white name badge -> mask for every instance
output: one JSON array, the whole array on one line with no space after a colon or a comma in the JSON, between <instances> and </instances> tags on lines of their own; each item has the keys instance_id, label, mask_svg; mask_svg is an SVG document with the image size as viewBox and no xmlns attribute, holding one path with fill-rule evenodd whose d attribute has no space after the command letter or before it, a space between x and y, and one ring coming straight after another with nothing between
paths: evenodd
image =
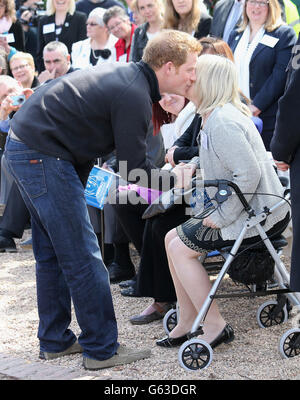
<instances>
[{"instance_id":1,"label":"white name badge","mask_svg":"<svg viewBox=\"0 0 300 400\"><path fill-rule=\"evenodd\" d=\"M43 26L43 34L51 33L55 31L55 23L49 23L51 24L47 24Z\"/></svg>"},{"instance_id":2,"label":"white name badge","mask_svg":"<svg viewBox=\"0 0 300 400\"><path fill-rule=\"evenodd\" d=\"M265 34L261 40L260 43L272 48L276 45L279 40L279 39L266 34Z\"/></svg>"},{"instance_id":3,"label":"white name badge","mask_svg":"<svg viewBox=\"0 0 300 400\"><path fill-rule=\"evenodd\" d=\"M15 42L14 34L12 33L9 33L5 34L1 34L0 37L2 37L6 38L7 43L11 43Z\"/></svg>"}]
</instances>

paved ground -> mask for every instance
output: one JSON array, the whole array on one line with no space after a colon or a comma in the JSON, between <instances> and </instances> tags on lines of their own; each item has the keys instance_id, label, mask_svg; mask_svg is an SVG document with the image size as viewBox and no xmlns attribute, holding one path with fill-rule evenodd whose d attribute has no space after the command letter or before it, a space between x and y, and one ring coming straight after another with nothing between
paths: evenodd
<instances>
[{"instance_id":1,"label":"paved ground","mask_svg":"<svg viewBox=\"0 0 300 400\"><path fill-rule=\"evenodd\" d=\"M8 355L0 353L0 380L99 380L104 378L102 377L96 376L89 371L83 372L82 370L67 368L55 365L47 365L33 362L19 358L14 358Z\"/></svg>"},{"instance_id":2,"label":"paved ground","mask_svg":"<svg viewBox=\"0 0 300 400\"><path fill-rule=\"evenodd\" d=\"M114 377L113 373L106 377L100 376L97 372L93 373L93 371L86 371L76 368L68 368L56 365L50 365L30 361L19 358L14 358L9 355L0 353L0 380L66 380L110 380L119 379L119 377Z\"/></svg>"}]
</instances>

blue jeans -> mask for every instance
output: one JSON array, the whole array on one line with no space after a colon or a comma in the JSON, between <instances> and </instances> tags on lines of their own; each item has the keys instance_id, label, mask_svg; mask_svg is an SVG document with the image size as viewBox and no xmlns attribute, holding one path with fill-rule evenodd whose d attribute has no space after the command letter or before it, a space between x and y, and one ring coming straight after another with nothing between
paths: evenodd
<instances>
[{"instance_id":1,"label":"blue jeans","mask_svg":"<svg viewBox=\"0 0 300 400\"><path fill-rule=\"evenodd\" d=\"M84 356L99 360L104 360L113 357L119 345L117 341L118 332L111 294L108 273L103 263L97 239L89 219L84 193L84 189L72 163L37 152L21 142L8 137L5 152L9 168L17 183L26 205L31 215L33 248L36 264L37 295L39 319L38 337L40 341L40 350L47 352L60 352L65 350L75 342L76 337L69 327L71 320L71 298L73 302L77 320L81 330L78 340L84 350Z\"/></svg>"}]
</instances>

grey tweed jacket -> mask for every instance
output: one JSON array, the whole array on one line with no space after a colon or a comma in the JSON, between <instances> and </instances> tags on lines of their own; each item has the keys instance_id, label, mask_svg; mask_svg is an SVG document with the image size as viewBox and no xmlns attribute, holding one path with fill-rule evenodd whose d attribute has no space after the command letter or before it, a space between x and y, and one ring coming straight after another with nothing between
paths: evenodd
<instances>
[{"instance_id":1,"label":"grey tweed jacket","mask_svg":"<svg viewBox=\"0 0 300 400\"><path fill-rule=\"evenodd\" d=\"M270 208L281 199L270 195L261 195L253 193L265 193L283 196L283 189L275 170L271 159L266 151L260 135L251 119L241 112L231 104L227 104L222 107L216 108L210 115L201 133L200 156L200 165L203 170L205 179L227 179L237 184L243 193L249 193L245 197L255 211L262 211L265 206ZM237 238L248 216L237 196L233 193L210 217L221 230L223 240L233 240ZM288 205L286 204L269 215L264 226L266 231L285 217L288 211ZM257 235L256 228L251 228L244 237L251 237ZM208 188L207 192L211 198L215 195L215 188Z\"/></svg>"}]
</instances>

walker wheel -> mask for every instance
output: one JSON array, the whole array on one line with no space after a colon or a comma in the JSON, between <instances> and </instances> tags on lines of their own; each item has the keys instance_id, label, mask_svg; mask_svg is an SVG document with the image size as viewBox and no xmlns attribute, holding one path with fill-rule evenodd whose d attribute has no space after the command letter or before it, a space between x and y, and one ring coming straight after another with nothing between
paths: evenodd
<instances>
[{"instance_id":1,"label":"walker wheel","mask_svg":"<svg viewBox=\"0 0 300 400\"><path fill-rule=\"evenodd\" d=\"M213 352L211 346L206 342L196 338L187 341L182 344L179 350L178 355L179 363L185 370L190 371L196 371L200 369L204 369L208 367L212 361L213 356Z\"/></svg>"},{"instance_id":2,"label":"walker wheel","mask_svg":"<svg viewBox=\"0 0 300 400\"><path fill-rule=\"evenodd\" d=\"M167 334L169 334L176 326L178 322L177 315L177 310L175 309L170 309L165 315L163 321L163 326L166 333Z\"/></svg>"},{"instance_id":3,"label":"walker wheel","mask_svg":"<svg viewBox=\"0 0 300 400\"><path fill-rule=\"evenodd\" d=\"M274 309L277 305L278 304L276 300L271 300L264 303L258 308L256 316L258 324L261 328L265 328L284 323L288 320L288 313L286 305L279 312L277 315L272 315L272 313Z\"/></svg>"},{"instance_id":4,"label":"walker wheel","mask_svg":"<svg viewBox=\"0 0 300 400\"><path fill-rule=\"evenodd\" d=\"M293 328L289 330L281 337L279 344L279 352L282 358L291 358L300 354L300 329L298 328Z\"/></svg>"}]
</instances>

